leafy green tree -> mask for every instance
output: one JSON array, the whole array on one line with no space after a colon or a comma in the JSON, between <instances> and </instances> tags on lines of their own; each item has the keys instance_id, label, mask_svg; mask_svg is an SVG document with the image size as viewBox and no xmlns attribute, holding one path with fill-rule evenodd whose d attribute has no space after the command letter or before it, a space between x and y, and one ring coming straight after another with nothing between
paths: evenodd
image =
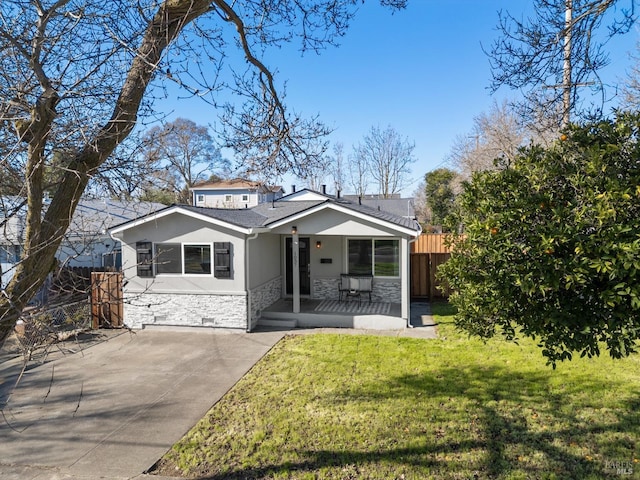
<instances>
[{"instance_id":1,"label":"leafy green tree","mask_svg":"<svg viewBox=\"0 0 640 480\"><path fill-rule=\"evenodd\" d=\"M458 198L458 208L452 219L454 224L464 226L464 235L454 235L452 258L439 270L454 291L450 299L458 309L456 324L473 335L486 339L498 334L515 341L521 335L536 339L549 363L570 359L575 352L592 357L605 348L613 358L620 358L636 351L640 332L640 114L618 114L615 119L571 127L548 150L536 145L524 150L506 170L477 172Z\"/></svg>"},{"instance_id":2,"label":"leafy green tree","mask_svg":"<svg viewBox=\"0 0 640 480\"><path fill-rule=\"evenodd\" d=\"M439 168L425 174L425 189L426 203L431 211L431 223L434 225L440 225L450 213L453 207L455 198L454 183L457 176L456 172L447 168Z\"/></svg>"}]
</instances>

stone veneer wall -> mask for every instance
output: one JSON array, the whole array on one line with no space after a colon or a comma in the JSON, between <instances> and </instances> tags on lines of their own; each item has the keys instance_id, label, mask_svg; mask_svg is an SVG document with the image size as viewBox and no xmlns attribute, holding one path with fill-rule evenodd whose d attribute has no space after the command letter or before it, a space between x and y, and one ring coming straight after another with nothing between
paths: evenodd
<instances>
[{"instance_id":1,"label":"stone veneer wall","mask_svg":"<svg viewBox=\"0 0 640 480\"><path fill-rule=\"evenodd\" d=\"M374 277L372 296L372 301L379 302L402 303L401 286L401 282L399 278L397 281L377 281Z\"/></svg>"},{"instance_id":2,"label":"stone veneer wall","mask_svg":"<svg viewBox=\"0 0 640 480\"><path fill-rule=\"evenodd\" d=\"M401 284L400 280L394 281L381 280L374 278L373 282L372 297L372 301L379 302L401 303ZM339 300L339 288L340 278L317 278L313 280L313 299Z\"/></svg>"},{"instance_id":3,"label":"stone veneer wall","mask_svg":"<svg viewBox=\"0 0 640 480\"><path fill-rule=\"evenodd\" d=\"M260 316L260 312L278 300L282 297L282 277L280 276L271 280L251 291L251 330L255 327Z\"/></svg>"},{"instance_id":4,"label":"stone veneer wall","mask_svg":"<svg viewBox=\"0 0 640 480\"><path fill-rule=\"evenodd\" d=\"M141 328L145 325L215 327L219 328L246 329L247 325L247 303L245 294L234 295L226 294L221 295L209 294L164 294L148 292L138 296L133 297L128 301L125 295L124 310L124 323L131 328Z\"/></svg>"},{"instance_id":5,"label":"stone veneer wall","mask_svg":"<svg viewBox=\"0 0 640 480\"><path fill-rule=\"evenodd\" d=\"M317 299L338 300L339 296L339 288L340 278L315 278L313 281L313 298Z\"/></svg>"}]
</instances>

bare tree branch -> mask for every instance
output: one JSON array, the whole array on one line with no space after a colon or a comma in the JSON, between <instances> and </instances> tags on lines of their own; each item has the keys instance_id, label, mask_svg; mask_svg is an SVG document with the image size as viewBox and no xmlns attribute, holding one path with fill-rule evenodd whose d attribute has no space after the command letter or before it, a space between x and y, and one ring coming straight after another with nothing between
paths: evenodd
<instances>
[{"instance_id":1,"label":"bare tree branch","mask_svg":"<svg viewBox=\"0 0 640 480\"><path fill-rule=\"evenodd\" d=\"M581 117L600 110L607 99L604 86L599 77L599 71L610 62L604 47L612 36L627 33L636 20L635 0L536 0L533 18L519 20L508 12L499 12L499 29L503 36L494 42L487 54L490 60L492 72L491 88L493 92L502 86L520 90L525 98L519 111L533 123L536 114L542 111L546 117L555 117L557 127L567 123L569 111ZM599 92L601 100L599 104L582 93L587 87L594 93ZM608 33L603 37L598 33L608 20ZM623 3L628 4L628 8L613 9Z\"/></svg>"},{"instance_id":2,"label":"bare tree branch","mask_svg":"<svg viewBox=\"0 0 640 480\"><path fill-rule=\"evenodd\" d=\"M244 170L273 178L287 173L303 175L323 161L328 130L316 117L308 119L285 108L284 86L275 81L275 71L259 59L266 48L297 40L304 50L316 51L337 43L357 10L354 0L298 0L289 3L276 0L249 0L231 3L218 0L3 0L0 4L0 145L3 149L0 172L8 190L27 198L27 217L21 257L11 281L0 298L0 343L7 336L20 312L56 266L56 254L83 193L89 185L109 190L116 172L124 172L124 166L113 165L121 146L141 121L152 116L154 95L161 95L165 82L176 82L189 94L204 98L213 106L221 105L222 145L233 148ZM230 73L223 69L230 49L243 52L246 71L229 66ZM216 95L224 86L238 97L238 102L223 103ZM382 5L403 9L406 0L381 0ZM238 36L236 45L225 33L226 25L234 25ZM45 192L51 196L51 202L42 202Z\"/></svg>"}]
</instances>

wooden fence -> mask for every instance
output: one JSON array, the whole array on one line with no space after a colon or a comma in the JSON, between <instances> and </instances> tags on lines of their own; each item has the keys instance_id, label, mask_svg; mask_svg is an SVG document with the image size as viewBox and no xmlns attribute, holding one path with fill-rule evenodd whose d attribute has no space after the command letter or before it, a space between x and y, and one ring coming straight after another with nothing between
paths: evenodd
<instances>
[{"instance_id":1,"label":"wooden fence","mask_svg":"<svg viewBox=\"0 0 640 480\"><path fill-rule=\"evenodd\" d=\"M449 251L444 244L445 234L422 234L412 245L410 259L410 268L411 298L427 298L432 299L448 297L449 293L448 289L441 291L441 283L436 276L439 266L448 260L450 256Z\"/></svg>"},{"instance_id":2,"label":"wooden fence","mask_svg":"<svg viewBox=\"0 0 640 480\"><path fill-rule=\"evenodd\" d=\"M447 298L449 293L447 288L444 292L439 289L442 283L436 276L439 266L448 260L451 255L448 253L411 253L411 294L412 298L427 298L431 299L442 298Z\"/></svg>"},{"instance_id":3,"label":"wooden fence","mask_svg":"<svg viewBox=\"0 0 640 480\"><path fill-rule=\"evenodd\" d=\"M92 328L117 328L123 326L123 299L122 290L123 276L122 272L91 272L91 298Z\"/></svg>"},{"instance_id":4,"label":"wooden fence","mask_svg":"<svg viewBox=\"0 0 640 480\"><path fill-rule=\"evenodd\" d=\"M448 234L421 234L411 245L411 253L449 253L449 249L445 245L445 240Z\"/></svg>"}]
</instances>

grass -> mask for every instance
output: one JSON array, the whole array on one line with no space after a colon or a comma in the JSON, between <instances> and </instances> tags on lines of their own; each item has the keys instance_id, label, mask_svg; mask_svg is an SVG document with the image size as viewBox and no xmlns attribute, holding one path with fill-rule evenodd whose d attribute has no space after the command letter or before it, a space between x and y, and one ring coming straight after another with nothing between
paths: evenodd
<instances>
[{"instance_id":1,"label":"grass","mask_svg":"<svg viewBox=\"0 0 640 480\"><path fill-rule=\"evenodd\" d=\"M467 338L453 329L451 311L445 304L432 307L441 338L437 340L323 334L285 337L159 462L159 473L214 479L241 478L295 479L422 478L451 479L571 479L640 478L640 357L616 361L606 358L572 360L551 370L532 341L522 341L519 346L494 339L487 343Z\"/></svg>"}]
</instances>

